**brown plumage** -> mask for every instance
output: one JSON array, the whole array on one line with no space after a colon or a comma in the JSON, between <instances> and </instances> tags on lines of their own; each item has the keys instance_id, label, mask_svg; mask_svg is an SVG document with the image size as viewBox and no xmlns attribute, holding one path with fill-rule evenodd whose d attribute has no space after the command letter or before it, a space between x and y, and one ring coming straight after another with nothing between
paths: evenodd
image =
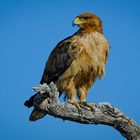
<instances>
[{"instance_id":1,"label":"brown plumage","mask_svg":"<svg viewBox=\"0 0 140 140\"><path fill-rule=\"evenodd\" d=\"M47 62L40 84L44 84L45 83L49 84L52 81L56 84L59 91L61 94L64 90L70 102L77 104L76 97L75 99L76 93L76 88L77 90L77 94L79 98L80 102L86 102L86 98L88 94L89 89L94 83L97 78L101 79L104 74L105 70L105 66L107 59L109 51L109 45L107 41L103 35L102 23L100 19L95 15L91 13L85 13L76 17L73 23L75 25L79 26L79 30L74 34L58 43L51 53Z\"/></svg>"}]
</instances>

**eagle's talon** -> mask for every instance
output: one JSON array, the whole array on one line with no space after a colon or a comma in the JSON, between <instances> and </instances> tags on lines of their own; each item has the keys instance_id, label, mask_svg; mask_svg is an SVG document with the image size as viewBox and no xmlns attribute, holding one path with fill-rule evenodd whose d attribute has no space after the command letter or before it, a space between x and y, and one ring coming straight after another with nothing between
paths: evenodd
<instances>
[{"instance_id":1,"label":"eagle's talon","mask_svg":"<svg viewBox=\"0 0 140 140\"><path fill-rule=\"evenodd\" d=\"M78 108L79 110L80 107L79 102L76 100L69 100L68 102L75 105L77 109Z\"/></svg>"},{"instance_id":2,"label":"eagle's talon","mask_svg":"<svg viewBox=\"0 0 140 140\"><path fill-rule=\"evenodd\" d=\"M81 102L80 103L80 104L87 107L91 109L92 112L95 108L95 105L93 103Z\"/></svg>"},{"instance_id":3,"label":"eagle's talon","mask_svg":"<svg viewBox=\"0 0 140 140\"><path fill-rule=\"evenodd\" d=\"M78 109L78 112L81 116L83 114L81 109L80 108L76 108Z\"/></svg>"},{"instance_id":4,"label":"eagle's talon","mask_svg":"<svg viewBox=\"0 0 140 140\"><path fill-rule=\"evenodd\" d=\"M81 106L80 108L79 101L75 100L69 100L68 103L75 105L78 111L78 113L82 115Z\"/></svg>"}]
</instances>

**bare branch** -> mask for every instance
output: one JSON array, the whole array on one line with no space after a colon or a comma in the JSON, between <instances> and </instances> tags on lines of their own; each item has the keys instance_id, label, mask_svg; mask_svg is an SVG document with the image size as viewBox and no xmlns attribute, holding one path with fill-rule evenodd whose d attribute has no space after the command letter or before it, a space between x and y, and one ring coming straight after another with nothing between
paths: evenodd
<instances>
[{"instance_id":1,"label":"bare branch","mask_svg":"<svg viewBox=\"0 0 140 140\"><path fill-rule=\"evenodd\" d=\"M43 117L47 114L61 119L66 120L72 121L84 124L101 124L108 125L113 127L117 130L128 140L140 140L140 126L134 121L130 118L128 117L118 109L114 107L109 103L100 103L95 105L95 110L91 112L91 109L86 106L82 106L79 111L74 105L67 103L68 104L60 103L59 100L59 93L57 90L56 86L52 83L49 85L42 85L35 87L32 88L36 91L44 92L43 93L37 94L33 100L33 104L34 108L31 114L29 119L32 121L35 121Z\"/></svg>"}]
</instances>

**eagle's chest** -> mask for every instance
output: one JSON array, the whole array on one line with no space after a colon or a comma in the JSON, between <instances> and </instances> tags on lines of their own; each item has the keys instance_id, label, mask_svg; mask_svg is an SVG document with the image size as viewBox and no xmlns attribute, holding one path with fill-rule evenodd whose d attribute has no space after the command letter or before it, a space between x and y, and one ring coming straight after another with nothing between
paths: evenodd
<instances>
[{"instance_id":1,"label":"eagle's chest","mask_svg":"<svg viewBox=\"0 0 140 140\"><path fill-rule=\"evenodd\" d=\"M91 86L96 78L98 77L101 78L104 73L106 53L107 50L108 52L108 44L103 35L99 34L100 33L96 33L89 36L77 37L73 40L74 46L78 47L80 49L75 49L79 51L73 51L72 47L69 54L79 54L77 56L75 55L74 59L72 63L64 73L60 76L58 81L62 81L64 84L63 80L64 81L70 82L69 81L73 80L76 88L77 88L86 84L86 85Z\"/></svg>"},{"instance_id":2,"label":"eagle's chest","mask_svg":"<svg viewBox=\"0 0 140 140\"><path fill-rule=\"evenodd\" d=\"M104 38L102 38L102 35L98 34L94 34L96 33L92 34L86 36L82 38L81 38L79 42L82 47L83 45L83 52L81 52L85 55L82 57L85 57L90 60L89 64L91 67L91 65L95 68L99 66L102 62L103 58L105 54L105 51Z\"/></svg>"},{"instance_id":3,"label":"eagle's chest","mask_svg":"<svg viewBox=\"0 0 140 140\"><path fill-rule=\"evenodd\" d=\"M81 38L80 42L81 44L79 45L83 46L83 50L77 59L76 62L78 64L77 67L77 73L75 77L75 83L79 85L80 84L82 84L82 82L86 83L90 85L91 85L96 78L96 77L100 76L99 77L103 75L105 63L103 60L103 59L105 55L104 43L102 39L103 38L98 38L98 36L92 35L89 36ZM102 71L101 73L99 72Z\"/></svg>"},{"instance_id":4,"label":"eagle's chest","mask_svg":"<svg viewBox=\"0 0 140 140\"><path fill-rule=\"evenodd\" d=\"M74 64L76 64L75 68L73 68L77 70L76 71L74 78L74 82L76 87L80 86L86 83L88 84L89 82L94 80L97 74L98 64L97 64L95 59L91 56L90 57L87 51L83 51L77 59Z\"/></svg>"}]
</instances>

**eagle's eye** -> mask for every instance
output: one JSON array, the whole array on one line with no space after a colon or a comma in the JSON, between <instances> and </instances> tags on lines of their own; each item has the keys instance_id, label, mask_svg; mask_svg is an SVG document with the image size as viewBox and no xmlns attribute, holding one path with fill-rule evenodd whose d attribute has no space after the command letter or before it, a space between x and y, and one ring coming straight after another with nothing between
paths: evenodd
<instances>
[{"instance_id":1,"label":"eagle's eye","mask_svg":"<svg viewBox=\"0 0 140 140\"><path fill-rule=\"evenodd\" d=\"M89 18L87 17L83 17L83 19L87 20Z\"/></svg>"}]
</instances>

